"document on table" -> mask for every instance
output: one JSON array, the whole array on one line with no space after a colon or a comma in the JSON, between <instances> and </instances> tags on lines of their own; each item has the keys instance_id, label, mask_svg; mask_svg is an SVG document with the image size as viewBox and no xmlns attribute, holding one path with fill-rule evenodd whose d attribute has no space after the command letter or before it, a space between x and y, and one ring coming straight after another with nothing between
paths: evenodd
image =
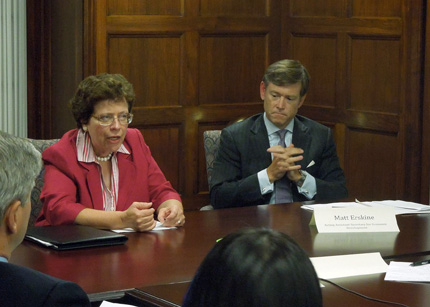
<instances>
[{"instance_id":1,"label":"document on table","mask_svg":"<svg viewBox=\"0 0 430 307\"><path fill-rule=\"evenodd\" d=\"M114 303L107 301L102 301L101 305L99 306L102 307L134 307L134 305L125 304L119 303Z\"/></svg>"},{"instance_id":2,"label":"document on table","mask_svg":"<svg viewBox=\"0 0 430 307\"><path fill-rule=\"evenodd\" d=\"M417 203L404 201L400 200L393 200L371 201L360 201L356 200L355 202L343 202L323 204L303 205L302 208L308 210L313 211L315 207L320 207L337 208L360 207L393 207L396 215L405 214L430 213L430 206Z\"/></svg>"},{"instance_id":3,"label":"document on table","mask_svg":"<svg viewBox=\"0 0 430 307\"><path fill-rule=\"evenodd\" d=\"M388 267L387 274L386 272L385 279L387 281L391 281L412 282L430 282L430 265L410 266L411 262L403 262L391 261Z\"/></svg>"},{"instance_id":4,"label":"document on table","mask_svg":"<svg viewBox=\"0 0 430 307\"><path fill-rule=\"evenodd\" d=\"M344 277L364 275L370 274L385 273L388 266L382 258L380 253L364 253L362 254L355 254L335 256L315 257L310 258L319 278L323 278L328 279Z\"/></svg>"},{"instance_id":5,"label":"document on table","mask_svg":"<svg viewBox=\"0 0 430 307\"><path fill-rule=\"evenodd\" d=\"M171 229L175 229L178 227L174 226L171 227L163 226L162 222L156 221L156 225L154 229L150 230L151 231L157 231ZM125 229L121 229L111 230L117 233L135 232L136 232L134 229L130 228L123 228Z\"/></svg>"}]
</instances>

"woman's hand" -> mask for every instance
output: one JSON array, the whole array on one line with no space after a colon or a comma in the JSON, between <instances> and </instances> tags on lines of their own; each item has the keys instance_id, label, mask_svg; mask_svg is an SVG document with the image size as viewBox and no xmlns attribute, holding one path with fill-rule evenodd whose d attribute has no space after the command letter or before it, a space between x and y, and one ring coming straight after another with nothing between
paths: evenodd
<instances>
[{"instance_id":1,"label":"woman's hand","mask_svg":"<svg viewBox=\"0 0 430 307\"><path fill-rule=\"evenodd\" d=\"M156 222L154 218L154 211L155 211L152 207L152 203L140 202L133 202L127 210L122 212L123 213L121 217L122 222L124 225L123 229L130 227L139 232L151 230L156 226Z\"/></svg>"},{"instance_id":2,"label":"woman's hand","mask_svg":"<svg viewBox=\"0 0 430 307\"><path fill-rule=\"evenodd\" d=\"M158 207L157 212L157 216L159 221L165 226L183 226L185 222L185 218L183 210L183 207L181 202L175 199L170 199L165 201Z\"/></svg>"}]
</instances>

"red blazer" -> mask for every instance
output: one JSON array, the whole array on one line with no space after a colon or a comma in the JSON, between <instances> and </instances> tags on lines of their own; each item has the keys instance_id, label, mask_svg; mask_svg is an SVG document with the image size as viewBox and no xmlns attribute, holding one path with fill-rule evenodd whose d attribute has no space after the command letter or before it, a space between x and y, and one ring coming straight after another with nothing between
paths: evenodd
<instances>
[{"instance_id":1,"label":"red blazer","mask_svg":"<svg viewBox=\"0 0 430 307\"><path fill-rule=\"evenodd\" d=\"M86 163L78 162L77 157L76 139L78 130L74 129L68 132L55 144L45 150L42 155L45 167L44 185L41 194L41 199L44 205L35 225L40 226L68 224L73 224L78 213L86 208L103 210L103 205L100 175L95 163ZM131 155L117 153L119 173L119 186L117 211L124 211L134 202L152 202L155 210L163 202L169 199L175 199L181 201L180 196L166 179L154 159L139 130L129 128L123 143Z\"/></svg>"}]
</instances>

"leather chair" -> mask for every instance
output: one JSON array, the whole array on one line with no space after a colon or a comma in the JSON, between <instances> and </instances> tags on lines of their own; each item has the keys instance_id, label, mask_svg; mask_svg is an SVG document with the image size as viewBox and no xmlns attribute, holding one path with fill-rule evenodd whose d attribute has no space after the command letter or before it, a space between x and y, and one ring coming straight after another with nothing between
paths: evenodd
<instances>
[{"instance_id":1,"label":"leather chair","mask_svg":"<svg viewBox=\"0 0 430 307\"><path fill-rule=\"evenodd\" d=\"M38 217L43 206L43 204L40 199L41 190L43 186L44 182L44 166L35 180L35 185L31 193L31 213L28 225L33 226L37 218ZM33 139L26 139L31 143L32 143L35 148L41 153L47 148L52 145L58 141L58 139L39 140Z\"/></svg>"},{"instance_id":2,"label":"leather chair","mask_svg":"<svg viewBox=\"0 0 430 307\"><path fill-rule=\"evenodd\" d=\"M203 133L206 164L207 175L209 186L211 181L211 176L213 169L213 164L216 157L218 151L221 132L221 130L208 130ZM199 209L202 211L209 210L213 210L213 205L207 205Z\"/></svg>"}]
</instances>

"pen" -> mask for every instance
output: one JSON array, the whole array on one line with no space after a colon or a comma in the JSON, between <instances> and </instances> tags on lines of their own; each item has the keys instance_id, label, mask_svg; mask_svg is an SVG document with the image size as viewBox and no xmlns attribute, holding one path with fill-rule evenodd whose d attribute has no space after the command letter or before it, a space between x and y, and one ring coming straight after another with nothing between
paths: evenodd
<instances>
[{"instance_id":1,"label":"pen","mask_svg":"<svg viewBox=\"0 0 430 307\"><path fill-rule=\"evenodd\" d=\"M419 266L423 265L430 264L430 259L426 259L428 260L417 261L410 264L410 266Z\"/></svg>"},{"instance_id":2,"label":"pen","mask_svg":"<svg viewBox=\"0 0 430 307\"><path fill-rule=\"evenodd\" d=\"M364 206L371 207L373 206L370 205L362 202L357 199L355 199L355 202Z\"/></svg>"}]
</instances>

